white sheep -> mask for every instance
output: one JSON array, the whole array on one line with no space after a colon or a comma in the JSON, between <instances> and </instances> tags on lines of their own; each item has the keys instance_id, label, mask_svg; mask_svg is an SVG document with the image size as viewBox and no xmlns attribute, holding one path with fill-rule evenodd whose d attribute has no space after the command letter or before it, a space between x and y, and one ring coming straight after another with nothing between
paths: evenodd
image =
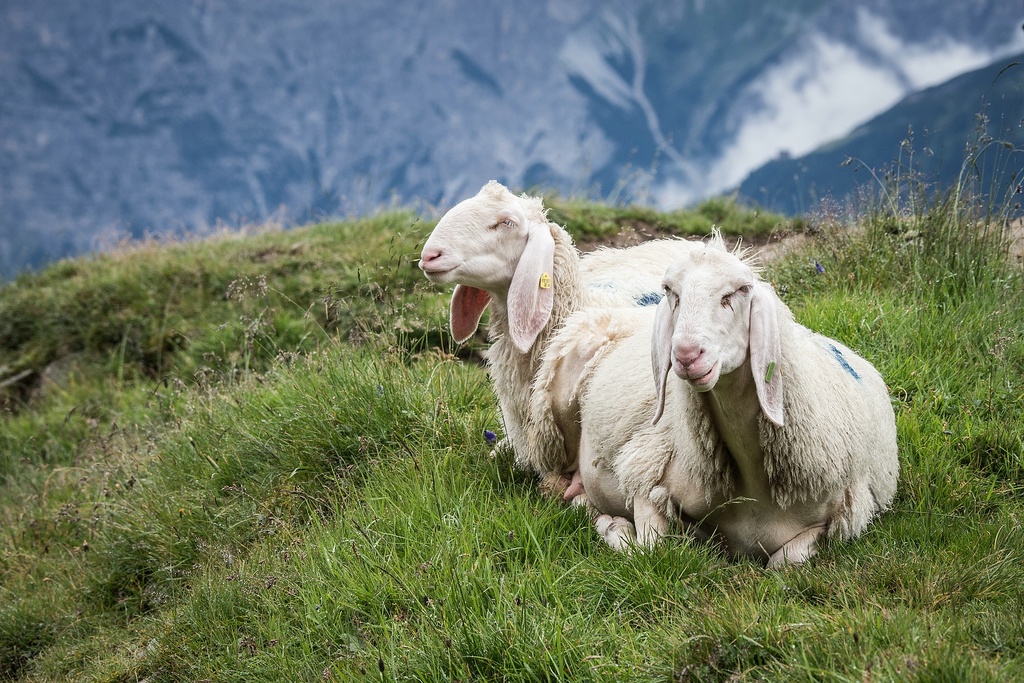
<instances>
[{"instance_id":1,"label":"white sheep","mask_svg":"<svg viewBox=\"0 0 1024 683\"><path fill-rule=\"evenodd\" d=\"M671 519L692 525L700 535L716 535L731 555L764 559L770 568L800 563L813 555L821 538L850 539L860 535L874 516L891 505L899 471L894 414L884 381L868 362L837 341L819 335L796 323L787 307L747 263L728 251L716 233L704 248L672 265L663 277L666 295L655 311L584 311L569 319L551 343L541 373L558 384L575 383L572 388L537 386L533 410L553 411L543 404L578 397L582 428L579 438L580 472L589 503L600 513L596 528L613 548L628 547L634 540L648 546L665 533Z\"/></svg>"},{"instance_id":2,"label":"white sheep","mask_svg":"<svg viewBox=\"0 0 1024 683\"><path fill-rule=\"evenodd\" d=\"M696 243L674 239L652 241L628 249L600 250L581 259L570 236L564 229L548 220L540 198L517 196L495 181L490 181L475 196L459 203L443 216L424 244L419 264L427 278L436 283L456 283L450 303L450 326L455 341L463 342L475 333L484 310L490 305L489 336L491 345L486 353L507 436L499 445L511 449L520 465L541 475L545 487L557 491L565 490L576 467L574 404L528 425L529 394L547 341L569 315L588 306L633 306L657 303L660 298L660 279L667 265L694 247ZM533 428L559 437L528 439L526 433ZM543 445L540 450L529 450L530 443ZM562 443L565 434L570 435L567 447Z\"/></svg>"}]
</instances>

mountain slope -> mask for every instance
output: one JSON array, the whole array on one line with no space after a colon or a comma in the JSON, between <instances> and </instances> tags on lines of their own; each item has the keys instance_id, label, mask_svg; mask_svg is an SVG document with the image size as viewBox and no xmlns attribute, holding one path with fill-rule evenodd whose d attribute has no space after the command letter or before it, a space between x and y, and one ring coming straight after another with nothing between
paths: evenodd
<instances>
[{"instance_id":1,"label":"mountain slope","mask_svg":"<svg viewBox=\"0 0 1024 683\"><path fill-rule=\"evenodd\" d=\"M9 0L0 7L0 251L0 277L59 256L106 247L124 236L188 232L273 218L288 224L325 216L361 215L392 202L429 207L451 204L493 177L516 187L542 186L568 193L678 207L730 187L784 148L798 155L849 131L908 94L1024 46L1016 9L996 0L950 3L943 0L867 1L807 0L786 3L625 0L616 3L511 1L497 5L455 0L415 7L382 2L336 3L325 0L187 2L167 5L101 0L86 5Z\"/></svg>"},{"instance_id":2,"label":"mountain slope","mask_svg":"<svg viewBox=\"0 0 1024 683\"><path fill-rule=\"evenodd\" d=\"M851 196L859 185L872 182L868 169L881 173L897 159L918 171L924 179L941 187L950 187L962 171L966 148L991 138L1024 150L1024 57L1022 53L908 97L890 110L859 127L847 136L832 142L809 154L796 158L780 157L754 171L739 185L739 194L767 208L789 214L795 214L815 209L823 197L830 196L840 200ZM990 178L1005 183L1012 183L1014 171L1018 180L1024 167L1020 153L996 144L983 158L982 171L991 175L995 164L1000 168L1000 177ZM856 163L843 163L852 158Z\"/></svg>"}]
</instances>

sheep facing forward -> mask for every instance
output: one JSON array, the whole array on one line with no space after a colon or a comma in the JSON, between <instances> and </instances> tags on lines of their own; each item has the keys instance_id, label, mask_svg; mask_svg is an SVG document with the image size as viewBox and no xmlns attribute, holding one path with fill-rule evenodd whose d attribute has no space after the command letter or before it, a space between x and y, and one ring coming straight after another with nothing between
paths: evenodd
<instances>
[{"instance_id":1,"label":"sheep facing forward","mask_svg":"<svg viewBox=\"0 0 1024 683\"><path fill-rule=\"evenodd\" d=\"M696 243L674 239L652 241L631 248L599 250L581 259L568 232L548 219L540 198L517 196L495 181L490 181L474 196L459 203L442 217L423 246L419 266L432 283L455 283L450 305L450 324L453 337L459 343L474 335L484 310L490 305L489 338L491 344L486 354L506 433L499 447L511 449L519 465L540 475L545 488L572 496L580 492L577 486L570 487L570 477L576 470L576 437L578 427L574 402L556 414L548 413L532 424L529 419L530 390L549 338L571 314L589 306L636 306L656 303L660 298L660 279L668 264L696 247ZM533 439L531 443L544 445L540 450L528 449L528 431L538 429L547 434L558 434L558 438Z\"/></svg>"},{"instance_id":2,"label":"sheep facing forward","mask_svg":"<svg viewBox=\"0 0 1024 683\"><path fill-rule=\"evenodd\" d=\"M730 555L759 558L772 567L801 563L814 554L821 538L850 539L859 536L877 513L887 508L894 497L899 469L894 415L884 381L872 365L840 343L814 333L795 322L789 309L747 263L728 251L717 233L702 249L672 265L663 277L666 295L653 315L643 311L588 311L571 318L551 344L541 376L555 378L550 385L575 381L573 388L538 386L533 411L558 410L543 404L576 395L581 416L580 471L590 504L602 515L595 520L598 531L613 548L653 544L675 519L695 527L698 534L717 537ZM583 368L570 380L571 368Z\"/></svg>"}]
</instances>

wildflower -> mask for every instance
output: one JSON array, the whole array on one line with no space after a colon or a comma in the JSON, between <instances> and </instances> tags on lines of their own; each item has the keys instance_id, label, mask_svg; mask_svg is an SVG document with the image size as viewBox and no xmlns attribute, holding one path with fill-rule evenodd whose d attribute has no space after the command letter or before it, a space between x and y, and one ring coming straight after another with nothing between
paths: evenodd
<instances>
[{"instance_id":1,"label":"wildflower","mask_svg":"<svg viewBox=\"0 0 1024 683\"><path fill-rule=\"evenodd\" d=\"M825 267L819 262L815 260L814 262L815 268L818 274L823 274L827 271L825 271Z\"/></svg>"},{"instance_id":2,"label":"wildflower","mask_svg":"<svg viewBox=\"0 0 1024 683\"><path fill-rule=\"evenodd\" d=\"M485 429L483 432L484 437L488 444L494 444L497 438L495 433L489 430Z\"/></svg>"}]
</instances>

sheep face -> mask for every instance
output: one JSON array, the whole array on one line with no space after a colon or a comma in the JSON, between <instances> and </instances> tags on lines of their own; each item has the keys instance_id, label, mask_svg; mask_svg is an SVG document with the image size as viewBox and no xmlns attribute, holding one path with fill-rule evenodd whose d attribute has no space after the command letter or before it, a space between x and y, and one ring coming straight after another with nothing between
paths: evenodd
<instances>
[{"instance_id":1,"label":"sheep face","mask_svg":"<svg viewBox=\"0 0 1024 683\"><path fill-rule=\"evenodd\" d=\"M528 226L520 199L499 184L491 182L475 196L459 203L444 215L430 235L422 250L419 266L429 280L438 283L454 283L477 288L497 294L505 293L510 285L517 261L526 244Z\"/></svg>"},{"instance_id":2,"label":"sheep face","mask_svg":"<svg viewBox=\"0 0 1024 683\"><path fill-rule=\"evenodd\" d=\"M720 238L716 238L691 257L680 260L667 269L662 283L666 295L658 307L652 339L652 363L658 395L658 406L654 422L659 420L664 408L665 386L670 370L696 392L712 391L724 376L730 376L750 359L750 368L762 407L771 419L781 424L781 393L774 396L776 389L781 392L781 376L775 379L775 361L779 356L778 331L771 288L757 279L752 269L735 255L727 251ZM776 405L765 405L770 397Z\"/></svg>"},{"instance_id":3,"label":"sheep face","mask_svg":"<svg viewBox=\"0 0 1024 683\"><path fill-rule=\"evenodd\" d=\"M523 352L529 349L549 317L552 303L552 278L554 242L540 199L514 195L498 182L491 181L475 196L456 205L442 217L424 245L419 264L426 277L435 283L455 283L450 312L453 336L460 342L469 338L477 328L481 315L493 298L507 309L510 335L515 346Z\"/></svg>"},{"instance_id":4,"label":"sheep face","mask_svg":"<svg viewBox=\"0 0 1024 683\"><path fill-rule=\"evenodd\" d=\"M755 278L748 268L739 263L729 264L703 259L697 263L678 263L670 266L663 281L666 297L659 306L657 327L661 334L659 353L667 354L671 370L698 392L711 390L723 374L729 374L743 364L748 353L750 296ZM727 270L722 265L736 266Z\"/></svg>"}]
</instances>

